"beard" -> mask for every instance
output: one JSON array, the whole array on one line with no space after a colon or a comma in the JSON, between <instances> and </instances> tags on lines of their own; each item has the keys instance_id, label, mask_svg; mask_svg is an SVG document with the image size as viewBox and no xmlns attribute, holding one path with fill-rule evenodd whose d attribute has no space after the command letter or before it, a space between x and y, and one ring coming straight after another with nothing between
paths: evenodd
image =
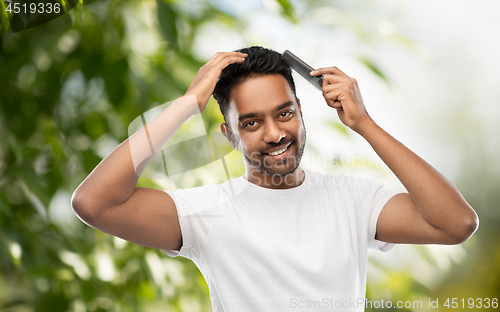
<instances>
[{"instance_id":1,"label":"beard","mask_svg":"<svg viewBox=\"0 0 500 312\"><path fill-rule=\"evenodd\" d=\"M306 130L304 125L303 128L303 133L299 134L299 137L285 143L280 143L278 146L286 146L286 144L290 143L287 151L288 155L283 159L276 161L269 157L262 157L261 152L255 152L259 157L257 159L253 159L245 154L243 155L247 161L252 167L257 168L260 173L274 177L283 177L293 173L299 166L305 148L306 138ZM270 149L277 146L276 146L269 147Z\"/></svg>"}]
</instances>

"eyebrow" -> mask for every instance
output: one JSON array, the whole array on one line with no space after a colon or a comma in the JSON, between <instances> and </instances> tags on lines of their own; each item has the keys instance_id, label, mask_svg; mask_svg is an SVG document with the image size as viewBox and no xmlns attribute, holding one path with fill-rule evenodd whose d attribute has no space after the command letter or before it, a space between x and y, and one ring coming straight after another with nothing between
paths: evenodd
<instances>
[{"instance_id":1,"label":"eyebrow","mask_svg":"<svg viewBox=\"0 0 500 312\"><path fill-rule=\"evenodd\" d=\"M251 113L244 114L239 116L238 118L238 122L242 123L241 122L246 119L258 117L262 116L262 114L258 113L251 112ZM274 109L273 112L276 112L288 107L293 106L294 102L292 101L288 101L286 102L281 104Z\"/></svg>"}]
</instances>

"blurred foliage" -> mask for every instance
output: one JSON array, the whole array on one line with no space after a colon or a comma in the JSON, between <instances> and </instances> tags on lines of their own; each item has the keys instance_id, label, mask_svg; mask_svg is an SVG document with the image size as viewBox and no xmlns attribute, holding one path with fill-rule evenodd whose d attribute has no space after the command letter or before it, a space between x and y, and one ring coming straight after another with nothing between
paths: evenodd
<instances>
[{"instance_id":1,"label":"blurred foliage","mask_svg":"<svg viewBox=\"0 0 500 312\"><path fill-rule=\"evenodd\" d=\"M184 93L199 68L206 62L193 56L193 43L200 27L215 20L238 30L244 30L245 22L207 1L157 1L90 0L78 5L66 14L42 25L15 33L10 31L4 3L0 1L2 12L0 45L0 311L211 311L206 282L192 262L183 258L169 258L159 251L132 244L95 230L80 222L71 211L70 202L72 192L108 153L128 136L127 127L135 118L150 109L180 96ZM416 294L429 296L441 288L430 289L416 282L408 272L392 271L372 260L372 264L389 274L381 283L369 281L368 294L377 295L377 287L382 286L401 297L410 298ZM499 251L477 242L474 256L462 264L454 264L454 272L461 272L465 265L484 260L484 255L490 255L488 267L496 265L497 269L486 286L476 286L498 291ZM307 13L329 5L327 1L304 1L299 12L290 1L279 0L277 14L289 22L298 23ZM363 25L359 18L343 9L341 2L335 1L339 8L333 27L343 27L369 41L369 26ZM207 133L215 131L223 119L214 100L201 115ZM182 180L179 184L183 188L204 184L211 174L200 173L195 179ZM359 59L379 77L389 83L381 68L367 57L363 56ZM138 186L164 188L163 184L141 178ZM473 274L489 274L470 264L466 279L474 280ZM338 122L332 122L332 130L348 134ZM427 250L421 249L422 260L434 265L432 256L425 261ZM450 275L451 280L439 294L445 294L447 285L457 285L453 280L458 275ZM413 46L409 40L397 35L394 40ZM241 165L233 170L242 174ZM491 235L498 235L498 228Z\"/></svg>"},{"instance_id":2,"label":"blurred foliage","mask_svg":"<svg viewBox=\"0 0 500 312\"><path fill-rule=\"evenodd\" d=\"M65 14L76 6L79 0L61 0L57 1L53 0L16 0L12 1L10 0L3 5L6 6L4 18L9 20L10 28L14 33L38 26L44 23L48 22ZM8 25L7 21L5 21L5 25Z\"/></svg>"},{"instance_id":3,"label":"blurred foliage","mask_svg":"<svg viewBox=\"0 0 500 312\"><path fill-rule=\"evenodd\" d=\"M43 25L17 33L5 31L1 37L0 76L1 87L0 134L2 138L0 149L0 229L0 311L150 311L161 310L184 311L194 302L199 304L202 310L210 310L210 304L206 284L195 266L187 259L170 259L160 252L125 242L86 226L71 213L70 194L110 150L128 136L126 127L131 121L149 108L182 95L203 62L192 57L190 52L194 31L179 32L178 23L192 30L210 19L229 19L233 18L208 4L194 15L184 12L182 6L169 2L110 1L104 2L88 1L84 7ZM208 128L215 123L214 113L207 110L203 117ZM157 19L156 11L163 18Z\"/></svg>"}]
</instances>

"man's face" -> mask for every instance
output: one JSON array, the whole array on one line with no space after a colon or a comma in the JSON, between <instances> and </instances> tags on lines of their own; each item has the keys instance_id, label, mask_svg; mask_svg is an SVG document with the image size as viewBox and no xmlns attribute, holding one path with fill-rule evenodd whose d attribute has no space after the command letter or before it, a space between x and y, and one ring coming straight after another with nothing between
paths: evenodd
<instances>
[{"instance_id":1,"label":"man's face","mask_svg":"<svg viewBox=\"0 0 500 312\"><path fill-rule=\"evenodd\" d=\"M304 149L306 137L306 133L302 118L300 107L287 81L282 75L276 74L248 78L232 90L229 99L228 121L235 136L236 143L244 156L248 173L254 177L260 175L285 176L294 172L299 165Z\"/></svg>"}]
</instances>

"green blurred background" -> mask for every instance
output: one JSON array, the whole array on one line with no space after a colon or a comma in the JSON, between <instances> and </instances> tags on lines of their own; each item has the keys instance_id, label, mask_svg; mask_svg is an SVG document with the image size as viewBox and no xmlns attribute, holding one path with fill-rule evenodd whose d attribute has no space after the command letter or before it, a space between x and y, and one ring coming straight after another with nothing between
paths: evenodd
<instances>
[{"instance_id":1,"label":"green blurred background","mask_svg":"<svg viewBox=\"0 0 500 312\"><path fill-rule=\"evenodd\" d=\"M443 304L447 298L465 299L466 307L451 310L479 310L477 298L500 298L500 165L498 157L500 146L498 118L500 114L499 45L500 26L495 15L500 6L494 1L422 1L417 4L407 1L330 0L180 1L93 0L80 3L66 14L48 23L15 33L10 30L9 17L1 0L0 51L0 311L211 311L206 282L192 262L182 258L170 258L159 251L129 243L86 226L72 213L70 202L72 192L104 157L129 135L128 127L140 114L182 95L201 66L216 52L232 50L251 45L262 45L280 51L289 49L316 67L336 65L359 81L368 111L379 124L446 175L459 189L480 216L480 228L470 240L460 246L397 246L388 253L370 252L367 294L370 300L423 301L423 308L391 309L405 311L445 311ZM405 190L363 141L341 125L335 113L328 109L315 89L296 78L308 134L307 150L303 167L331 173L360 174L382 181L394 189ZM140 179L139 186L172 189L224 182L226 177L220 161L168 179ZM180 130L178 135L188 137L195 126L203 133L216 132L223 119L213 98L200 118ZM231 153L225 158L232 178L245 172L241 155ZM439 300L440 309L428 309L428 299ZM466 306L469 298L476 300L473 309Z\"/></svg>"}]
</instances>

